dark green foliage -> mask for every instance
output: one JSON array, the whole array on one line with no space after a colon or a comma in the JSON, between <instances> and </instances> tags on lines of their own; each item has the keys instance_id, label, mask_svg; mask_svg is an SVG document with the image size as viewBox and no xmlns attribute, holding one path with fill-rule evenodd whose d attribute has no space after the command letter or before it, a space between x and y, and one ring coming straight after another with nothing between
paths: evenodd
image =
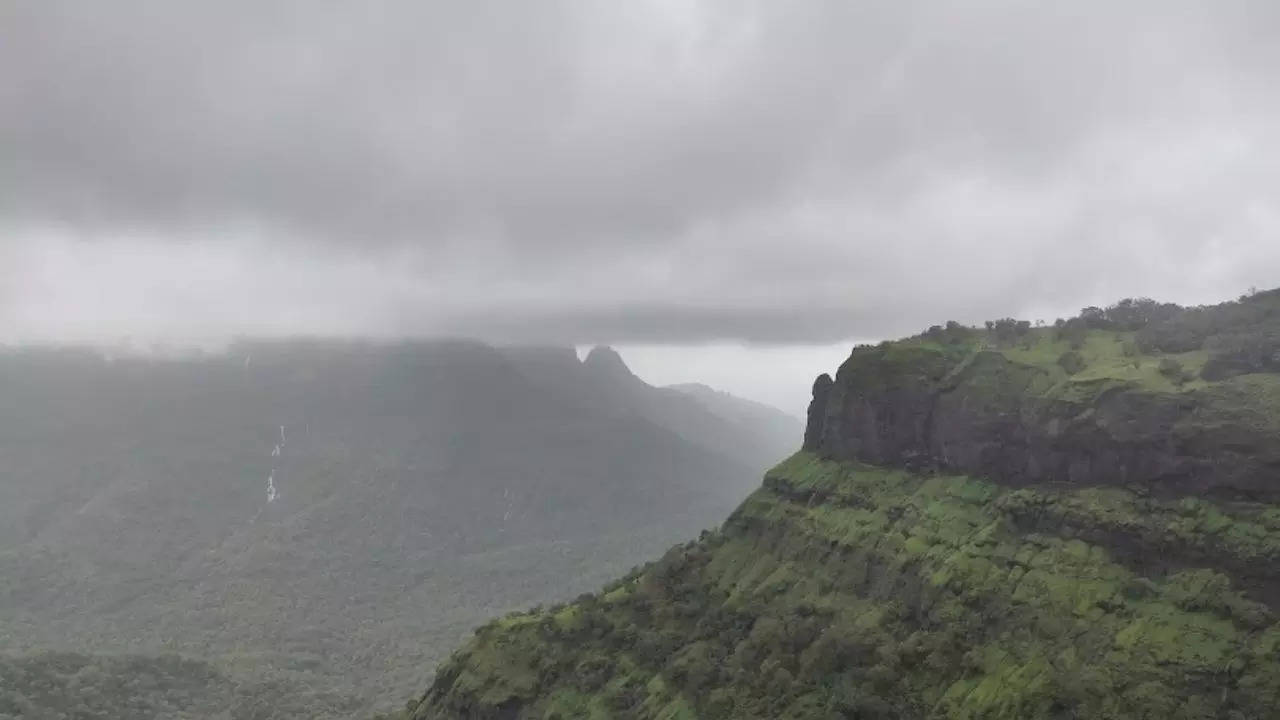
<instances>
[{"instance_id":1,"label":"dark green foliage","mask_svg":"<svg viewBox=\"0 0 1280 720\"><path fill-rule=\"evenodd\" d=\"M1225 359L1238 352L1247 356L1261 344L1280 348L1268 338L1274 338L1276 327L1280 322L1280 289L1245 296L1238 301L1211 306L1188 308L1143 328L1138 334L1138 341L1145 352L1181 353L1202 349L1214 350L1214 355Z\"/></svg>"},{"instance_id":2,"label":"dark green foliage","mask_svg":"<svg viewBox=\"0 0 1280 720\"><path fill-rule=\"evenodd\" d=\"M990 336L996 343L1003 344L1011 343L1024 336L1033 329L1030 321L1007 318L986 322L986 328Z\"/></svg>"},{"instance_id":3,"label":"dark green foliage","mask_svg":"<svg viewBox=\"0 0 1280 720\"><path fill-rule=\"evenodd\" d=\"M1178 315L1183 309L1174 303L1160 303L1149 298L1126 298L1106 308L1090 307L1083 309L1078 317L1088 329L1109 330L1127 332L1140 330L1154 323L1162 322Z\"/></svg>"},{"instance_id":4,"label":"dark green foliage","mask_svg":"<svg viewBox=\"0 0 1280 720\"><path fill-rule=\"evenodd\" d=\"M1089 328L1081 318L1073 318L1068 320L1060 320L1055 324L1054 335L1057 340L1066 342L1074 350L1079 350L1083 345L1087 337Z\"/></svg>"},{"instance_id":5,"label":"dark green foliage","mask_svg":"<svg viewBox=\"0 0 1280 720\"><path fill-rule=\"evenodd\" d=\"M1184 383L1192 378L1185 370L1180 362L1173 358L1169 357L1161 358L1158 368L1159 373L1176 384L1180 384Z\"/></svg>"},{"instance_id":6,"label":"dark green foliage","mask_svg":"<svg viewBox=\"0 0 1280 720\"><path fill-rule=\"evenodd\" d=\"M1083 308L1078 316L1065 320L1059 319L1055 325L1059 332L1059 339L1073 341L1083 338L1083 334L1090 330L1101 330L1121 332L1133 332L1173 319L1185 311L1182 307L1172 303L1161 303L1149 298L1127 298L1105 308L1101 308L1094 306Z\"/></svg>"},{"instance_id":7,"label":"dark green foliage","mask_svg":"<svg viewBox=\"0 0 1280 720\"><path fill-rule=\"evenodd\" d=\"M1280 372L1280 327L1255 328L1245 331L1222 335L1208 340L1210 356L1202 372L1203 377L1208 380L1217 380L1252 373Z\"/></svg>"},{"instance_id":8,"label":"dark green foliage","mask_svg":"<svg viewBox=\"0 0 1280 720\"><path fill-rule=\"evenodd\" d=\"M973 342L979 331L962 325L955 321L948 321L944 326L938 325L932 326L924 333L920 337L929 341L946 344L963 344Z\"/></svg>"},{"instance_id":9,"label":"dark green foliage","mask_svg":"<svg viewBox=\"0 0 1280 720\"><path fill-rule=\"evenodd\" d=\"M1077 351L1073 350L1065 353L1059 357L1058 364L1067 374L1074 375L1084 370L1087 365L1083 356Z\"/></svg>"}]
</instances>

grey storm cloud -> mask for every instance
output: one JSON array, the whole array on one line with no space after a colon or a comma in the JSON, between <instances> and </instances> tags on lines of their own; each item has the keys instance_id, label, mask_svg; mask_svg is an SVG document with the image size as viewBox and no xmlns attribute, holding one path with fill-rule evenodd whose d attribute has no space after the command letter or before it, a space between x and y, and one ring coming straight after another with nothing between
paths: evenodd
<instances>
[{"instance_id":1,"label":"grey storm cloud","mask_svg":"<svg viewBox=\"0 0 1280 720\"><path fill-rule=\"evenodd\" d=\"M941 320L1059 312L1136 293L1195 303L1227 297L1280 278L1280 92L1280 6L1272 2L695 2L329 2L226 2L15 0L0 9L0 330L14 337L84 337L106 334L317 332L474 335L504 340L806 343L907 332Z\"/></svg>"}]
</instances>

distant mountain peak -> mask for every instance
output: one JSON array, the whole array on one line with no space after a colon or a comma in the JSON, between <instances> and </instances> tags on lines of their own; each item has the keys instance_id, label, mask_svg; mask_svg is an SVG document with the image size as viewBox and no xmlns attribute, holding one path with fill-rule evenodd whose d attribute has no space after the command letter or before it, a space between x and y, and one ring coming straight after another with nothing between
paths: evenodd
<instances>
[{"instance_id":1,"label":"distant mountain peak","mask_svg":"<svg viewBox=\"0 0 1280 720\"><path fill-rule=\"evenodd\" d=\"M599 344L591 349L583 362L584 367L606 376L625 377L635 377L624 361L618 352L611 347Z\"/></svg>"}]
</instances>

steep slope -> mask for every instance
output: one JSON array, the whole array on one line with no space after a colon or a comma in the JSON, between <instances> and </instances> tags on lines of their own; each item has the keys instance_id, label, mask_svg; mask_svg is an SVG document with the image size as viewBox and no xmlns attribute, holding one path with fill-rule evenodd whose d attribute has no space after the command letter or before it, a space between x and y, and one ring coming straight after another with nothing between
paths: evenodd
<instances>
[{"instance_id":1,"label":"steep slope","mask_svg":"<svg viewBox=\"0 0 1280 720\"><path fill-rule=\"evenodd\" d=\"M1280 704L1280 516L1272 452L1280 401L1265 338L1280 336L1280 295L1271 293L1194 311L1131 301L1047 328L1000 320L984 332L951 325L905 341L857 349L836 375L817 381L803 450L769 472L760 488L718 529L591 595L546 610L510 615L485 626L438 671L434 684L409 713L414 718L1111 718L1275 718ZM1189 327L1199 332L1199 345L1185 342Z\"/></svg>"},{"instance_id":2,"label":"steep slope","mask_svg":"<svg viewBox=\"0 0 1280 720\"><path fill-rule=\"evenodd\" d=\"M242 344L225 354L175 361L104 358L86 351L18 351L0 355L0 628L7 651L55 649L89 652L175 652L207 659L238 678L268 679L381 699L408 694L468 629L486 617L591 588L724 516L745 494L752 463L720 454L619 400L609 410L581 401L572 388L598 382L568 349L565 389L534 380L509 353L468 341L386 345L298 341Z\"/></svg>"}]
</instances>

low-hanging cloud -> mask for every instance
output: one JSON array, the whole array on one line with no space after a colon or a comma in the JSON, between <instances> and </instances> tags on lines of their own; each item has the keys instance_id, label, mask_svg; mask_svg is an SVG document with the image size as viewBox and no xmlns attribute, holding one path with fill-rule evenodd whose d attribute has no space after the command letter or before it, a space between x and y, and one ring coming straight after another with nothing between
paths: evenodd
<instances>
[{"instance_id":1,"label":"low-hanging cloud","mask_svg":"<svg viewBox=\"0 0 1280 720\"><path fill-rule=\"evenodd\" d=\"M18 0L0 11L0 338L79 339L143 336L189 339L300 332L388 335L472 334L499 340L640 343L740 341L803 344L907 332L944 319L1058 312L1135 293L1194 303L1230 296L1280 275L1280 142L1279 8L1271 2L682 2L220 2Z\"/></svg>"}]
</instances>

